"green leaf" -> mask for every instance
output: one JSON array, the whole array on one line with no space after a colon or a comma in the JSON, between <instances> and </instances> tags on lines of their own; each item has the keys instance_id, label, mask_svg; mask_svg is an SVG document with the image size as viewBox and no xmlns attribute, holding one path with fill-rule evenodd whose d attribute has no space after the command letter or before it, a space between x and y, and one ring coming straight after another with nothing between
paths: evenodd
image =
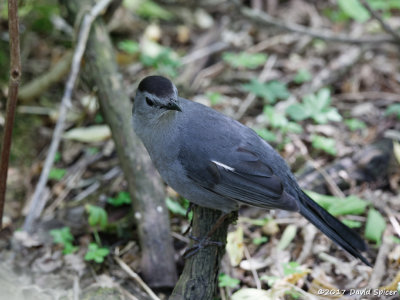
<instances>
[{"instance_id":1,"label":"green leaf","mask_svg":"<svg viewBox=\"0 0 400 300\"><path fill-rule=\"evenodd\" d=\"M343 120L336 108L330 107L331 102L330 89L324 88L314 94L307 95L302 98L302 103L297 103L292 105L287 108L286 112L293 120L300 121L308 118L312 118L316 123L323 124L333 120L335 122Z\"/></svg>"},{"instance_id":2,"label":"green leaf","mask_svg":"<svg viewBox=\"0 0 400 300\"><path fill-rule=\"evenodd\" d=\"M296 103L291 105L286 109L286 113L294 120L297 121L301 121L306 119L310 117L311 115L309 111L304 107L304 105Z\"/></svg>"},{"instance_id":3,"label":"green leaf","mask_svg":"<svg viewBox=\"0 0 400 300\"><path fill-rule=\"evenodd\" d=\"M239 67L254 69L264 64L267 60L267 55L266 55L262 53L252 53L242 52L238 53L228 52L224 52L221 58L231 66L235 68L241 68Z\"/></svg>"},{"instance_id":4,"label":"green leaf","mask_svg":"<svg viewBox=\"0 0 400 300\"><path fill-rule=\"evenodd\" d=\"M208 92L207 91L206 96L210 101L212 106L214 106L218 104L219 104L222 99L222 95L220 93L216 92Z\"/></svg>"},{"instance_id":5,"label":"green leaf","mask_svg":"<svg viewBox=\"0 0 400 300\"><path fill-rule=\"evenodd\" d=\"M55 154L54 161L54 163L56 163L60 161L62 157L60 152L58 150Z\"/></svg>"},{"instance_id":6,"label":"green leaf","mask_svg":"<svg viewBox=\"0 0 400 300\"><path fill-rule=\"evenodd\" d=\"M88 221L90 226L95 227L93 226L98 226L102 229L106 228L108 224L108 218L107 213L102 207L90 205L89 204L85 206L85 208L89 215Z\"/></svg>"},{"instance_id":7,"label":"green leaf","mask_svg":"<svg viewBox=\"0 0 400 300\"><path fill-rule=\"evenodd\" d=\"M177 214L184 216L186 216L186 214L187 210L178 202L174 200L169 197L167 197L166 200L166 205L167 207L172 213Z\"/></svg>"},{"instance_id":8,"label":"green leaf","mask_svg":"<svg viewBox=\"0 0 400 300\"><path fill-rule=\"evenodd\" d=\"M347 219L343 219L345 220L342 220L342 224L343 223L350 228L359 228L363 225L362 224L361 222Z\"/></svg>"},{"instance_id":9,"label":"green leaf","mask_svg":"<svg viewBox=\"0 0 400 300\"><path fill-rule=\"evenodd\" d=\"M298 227L292 224L288 226L287 226L284 232L283 233L281 238L278 244L277 249L281 251L282 250L283 250L289 245L296 235L297 228Z\"/></svg>"},{"instance_id":10,"label":"green leaf","mask_svg":"<svg viewBox=\"0 0 400 300\"><path fill-rule=\"evenodd\" d=\"M310 81L312 78L312 76L310 72L306 69L299 69L296 74L293 80L296 84L299 84Z\"/></svg>"},{"instance_id":11,"label":"green leaf","mask_svg":"<svg viewBox=\"0 0 400 300\"><path fill-rule=\"evenodd\" d=\"M343 198L336 197L332 196L324 195L310 191L306 191L307 195L310 197L326 210L330 213L335 216L351 214L359 215L364 213L368 204L366 201L355 196L351 195L347 197Z\"/></svg>"},{"instance_id":12,"label":"green leaf","mask_svg":"<svg viewBox=\"0 0 400 300\"><path fill-rule=\"evenodd\" d=\"M299 263L294 261L290 261L292 262L284 263L282 264L283 268L284 277L285 276L291 275L293 274L302 273L303 271Z\"/></svg>"},{"instance_id":13,"label":"green leaf","mask_svg":"<svg viewBox=\"0 0 400 300\"><path fill-rule=\"evenodd\" d=\"M336 108L324 108L319 112L312 115L313 120L317 123L320 124L324 124L328 122L329 121L338 122L342 120L342 117L338 112Z\"/></svg>"},{"instance_id":14,"label":"green leaf","mask_svg":"<svg viewBox=\"0 0 400 300\"><path fill-rule=\"evenodd\" d=\"M71 254L78 250L78 247L73 245L72 243L66 243L64 246L63 253L64 255Z\"/></svg>"},{"instance_id":15,"label":"green leaf","mask_svg":"<svg viewBox=\"0 0 400 300\"><path fill-rule=\"evenodd\" d=\"M266 83L259 82L256 78L247 83L242 85L243 90L254 94L265 99L269 103L275 103L278 98L283 100L288 98L290 94L285 84L277 81L273 81Z\"/></svg>"},{"instance_id":16,"label":"green leaf","mask_svg":"<svg viewBox=\"0 0 400 300\"><path fill-rule=\"evenodd\" d=\"M108 248L100 247L95 243L90 243L87 251L84 258L86 261L90 261L93 260L97 263L101 263L105 260L104 259L109 253L110 252Z\"/></svg>"},{"instance_id":17,"label":"green leaf","mask_svg":"<svg viewBox=\"0 0 400 300\"><path fill-rule=\"evenodd\" d=\"M144 18L153 19L159 19L166 20L166 21L170 20L174 17L172 13L154 2L149 0L144 0L146 1L141 2L136 10L136 13L140 16Z\"/></svg>"},{"instance_id":18,"label":"green leaf","mask_svg":"<svg viewBox=\"0 0 400 300\"><path fill-rule=\"evenodd\" d=\"M264 106L263 112L267 117L268 121L273 128L282 128L286 127L289 121L287 119L284 114L278 112L271 106Z\"/></svg>"},{"instance_id":19,"label":"green leaf","mask_svg":"<svg viewBox=\"0 0 400 300\"><path fill-rule=\"evenodd\" d=\"M54 243L62 245L64 249L63 250L63 254L69 254L74 252L79 248L75 246L74 247L72 243L74 239L74 238L70 231L70 227L64 227L59 229L54 229L49 232L51 236L52 235Z\"/></svg>"},{"instance_id":20,"label":"green leaf","mask_svg":"<svg viewBox=\"0 0 400 300\"><path fill-rule=\"evenodd\" d=\"M70 229L69 227L65 227L58 229L54 229L50 230L50 234L53 238L53 242L57 244L61 244L64 245L68 243L72 243L74 239L73 235L71 234Z\"/></svg>"},{"instance_id":21,"label":"green leaf","mask_svg":"<svg viewBox=\"0 0 400 300\"><path fill-rule=\"evenodd\" d=\"M365 237L369 240L376 242L379 245L381 242L381 238L384 231L386 227L386 222L382 215L376 210L372 208L371 207L368 214L365 232Z\"/></svg>"},{"instance_id":22,"label":"green leaf","mask_svg":"<svg viewBox=\"0 0 400 300\"><path fill-rule=\"evenodd\" d=\"M253 238L252 243L256 245L260 245L266 243L268 241L268 237L262 236L263 237Z\"/></svg>"},{"instance_id":23,"label":"green leaf","mask_svg":"<svg viewBox=\"0 0 400 300\"><path fill-rule=\"evenodd\" d=\"M347 14L348 16L361 23L365 22L366 21L370 18L370 15L368 11L362 5L358 0L338 0L338 4L341 10Z\"/></svg>"},{"instance_id":24,"label":"green leaf","mask_svg":"<svg viewBox=\"0 0 400 300\"><path fill-rule=\"evenodd\" d=\"M260 280L262 280L266 282L267 282L268 286L273 287L274 285L280 278L276 276L272 276L264 275L260 277Z\"/></svg>"},{"instance_id":25,"label":"green leaf","mask_svg":"<svg viewBox=\"0 0 400 300\"><path fill-rule=\"evenodd\" d=\"M233 278L226 274L222 273L218 276L219 287L229 287L234 288L239 285L240 281L239 279Z\"/></svg>"},{"instance_id":26,"label":"green leaf","mask_svg":"<svg viewBox=\"0 0 400 300\"><path fill-rule=\"evenodd\" d=\"M399 120L400 118L400 104L393 104L391 105L390 105L387 109L385 113L385 115L388 115L395 114Z\"/></svg>"},{"instance_id":27,"label":"green leaf","mask_svg":"<svg viewBox=\"0 0 400 300\"><path fill-rule=\"evenodd\" d=\"M355 196L349 196L345 198L337 198L338 202L337 200L334 205L330 206L328 210L331 214L335 216L351 214L360 214L364 213L368 203L361 199Z\"/></svg>"},{"instance_id":28,"label":"green leaf","mask_svg":"<svg viewBox=\"0 0 400 300\"><path fill-rule=\"evenodd\" d=\"M140 60L142 64L148 67L152 67L156 69L161 73L174 78L177 74L177 69L181 66L181 62L177 54L170 49L159 45L155 43L150 43L155 45L161 49L158 54L154 56L150 56L144 53L140 54Z\"/></svg>"},{"instance_id":29,"label":"green leaf","mask_svg":"<svg viewBox=\"0 0 400 300\"><path fill-rule=\"evenodd\" d=\"M260 128L260 129L255 128L254 130L260 137L269 142L273 142L277 141L277 139L276 135L272 132L264 128Z\"/></svg>"},{"instance_id":30,"label":"green leaf","mask_svg":"<svg viewBox=\"0 0 400 300\"><path fill-rule=\"evenodd\" d=\"M316 135L312 135L311 138L313 148L325 151L325 152L334 156L337 154L336 146L336 142L334 139Z\"/></svg>"},{"instance_id":31,"label":"green leaf","mask_svg":"<svg viewBox=\"0 0 400 300\"><path fill-rule=\"evenodd\" d=\"M140 48L139 44L135 41L129 40L125 40L120 42L119 42L117 46L119 49L129 54L135 54L140 52Z\"/></svg>"},{"instance_id":32,"label":"green leaf","mask_svg":"<svg viewBox=\"0 0 400 300\"><path fill-rule=\"evenodd\" d=\"M293 122L289 122L286 127L285 127L288 132L299 134L303 132L303 128L302 126L298 124Z\"/></svg>"},{"instance_id":33,"label":"green leaf","mask_svg":"<svg viewBox=\"0 0 400 300\"><path fill-rule=\"evenodd\" d=\"M120 191L116 197L110 197L107 199L107 203L117 207L126 204L131 204L131 201L129 193L124 191Z\"/></svg>"},{"instance_id":34,"label":"green leaf","mask_svg":"<svg viewBox=\"0 0 400 300\"><path fill-rule=\"evenodd\" d=\"M397 244L400 244L400 238L399 238L395 236L391 236L392 241Z\"/></svg>"},{"instance_id":35,"label":"green leaf","mask_svg":"<svg viewBox=\"0 0 400 300\"><path fill-rule=\"evenodd\" d=\"M358 119L352 118L353 119L348 119L344 121L346 125L351 131L355 131L360 129L364 129L366 128L366 124L362 121Z\"/></svg>"},{"instance_id":36,"label":"green leaf","mask_svg":"<svg viewBox=\"0 0 400 300\"><path fill-rule=\"evenodd\" d=\"M58 181L62 179L65 175L67 172L67 170L62 168L52 168L50 171L49 175L49 179L58 180Z\"/></svg>"}]
</instances>

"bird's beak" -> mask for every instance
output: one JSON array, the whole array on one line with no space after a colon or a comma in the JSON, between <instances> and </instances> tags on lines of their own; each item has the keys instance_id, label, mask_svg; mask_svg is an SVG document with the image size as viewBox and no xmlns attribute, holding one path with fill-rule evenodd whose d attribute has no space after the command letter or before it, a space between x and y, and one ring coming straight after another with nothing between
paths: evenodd
<instances>
[{"instance_id":1,"label":"bird's beak","mask_svg":"<svg viewBox=\"0 0 400 300\"><path fill-rule=\"evenodd\" d=\"M164 107L169 110L173 110L177 111L182 112L182 110L178 104L174 102L170 102Z\"/></svg>"}]
</instances>

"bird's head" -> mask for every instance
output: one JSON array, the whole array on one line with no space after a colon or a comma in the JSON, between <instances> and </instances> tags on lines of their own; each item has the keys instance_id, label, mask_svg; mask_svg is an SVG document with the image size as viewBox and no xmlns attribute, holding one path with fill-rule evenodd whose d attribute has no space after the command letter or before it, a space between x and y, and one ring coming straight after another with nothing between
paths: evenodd
<instances>
[{"instance_id":1,"label":"bird's head","mask_svg":"<svg viewBox=\"0 0 400 300\"><path fill-rule=\"evenodd\" d=\"M148 76L141 81L139 85L134 99L133 110L132 112L134 117L141 117L150 120L158 119L168 111L173 111L182 112L181 107L179 106L177 89L171 81L161 76Z\"/></svg>"}]
</instances>

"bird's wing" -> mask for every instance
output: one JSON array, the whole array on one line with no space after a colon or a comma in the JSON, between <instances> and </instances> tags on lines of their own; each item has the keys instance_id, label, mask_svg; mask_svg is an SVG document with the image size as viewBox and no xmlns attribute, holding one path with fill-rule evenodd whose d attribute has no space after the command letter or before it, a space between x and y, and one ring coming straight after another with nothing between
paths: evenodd
<instances>
[{"instance_id":1,"label":"bird's wing","mask_svg":"<svg viewBox=\"0 0 400 300\"><path fill-rule=\"evenodd\" d=\"M221 196L249 205L267 208L277 208L294 211L298 211L298 205L295 199L291 196L285 193L281 179L273 173L272 169L265 163L260 160L256 153L242 146L240 146L232 151L223 159L218 160L207 157L207 155L196 155L194 156L190 153L179 153L186 158L181 161L189 178L202 187ZM196 153L201 153L197 150Z\"/></svg>"}]
</instances>

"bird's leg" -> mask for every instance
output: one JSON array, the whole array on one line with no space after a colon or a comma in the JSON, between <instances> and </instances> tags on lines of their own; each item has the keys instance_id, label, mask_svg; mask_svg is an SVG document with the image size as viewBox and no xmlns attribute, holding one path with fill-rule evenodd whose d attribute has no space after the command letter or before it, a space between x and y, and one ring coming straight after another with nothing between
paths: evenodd
<instances>
[{"instance_id":1,"label":"bird's leg","mask_svg":"<svg viewBox=\"0 0 400 300\"><path fill-rule=\"evenodd\" d=\"M185 217L186 217L187 220L189 216L189 214L193 209L194 204L191 202L189 202L189 205L187 209ZM189 232L193 225L193 217L190 221L190 223L188 227L183 233L184 236Z\"/></svg>"},{"instance_id":2,"label":"bird's leg","mask_svg":"<svg viewBox=\"0 0 400 300\"><path fill-rule=\"evenodd\" d=\"M230 213L222 213L222 214L217 220L213 226L209 231L205 237L201 238L196 237L191 235L188 237L194 240L198 243L189 248L184 252L183 257L186 259L192 256L197 253L200 249L213 245L221 247L225 244L220 242L210 240L211 237L215 232L222 224L229 215L230 217Z\"/></svg>"}]
</instances>

